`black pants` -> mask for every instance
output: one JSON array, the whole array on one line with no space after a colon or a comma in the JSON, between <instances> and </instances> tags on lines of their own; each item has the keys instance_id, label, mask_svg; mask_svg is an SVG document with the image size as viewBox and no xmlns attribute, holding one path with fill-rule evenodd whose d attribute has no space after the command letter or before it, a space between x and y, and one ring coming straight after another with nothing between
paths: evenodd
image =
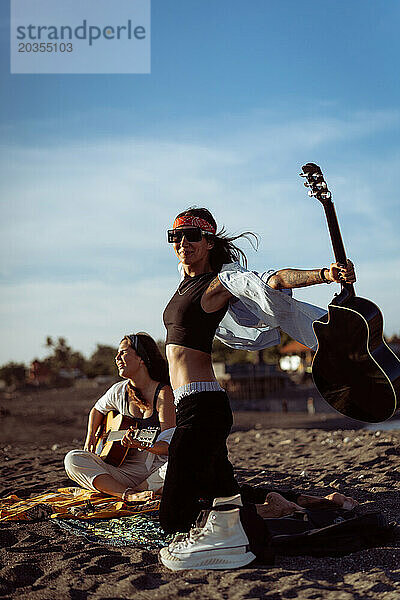
<instances>
[{"instance_id":1,"label":"black pants","mask_svg":"<svg viewBox=\"0 0 400 600\"><path fill-rule=\"evenodd\" d=\"M238 493L239 488L234 476L232 466L228 459L226 443L233 421L229 400L225 392L200 392L180 399L177 409L177 426L169 447L169 455L167 471L160 508L160 523L165 532L170 533L188 531L195 521L200 511L216 497L230 496Z\"/></svg>"}]
</instances>

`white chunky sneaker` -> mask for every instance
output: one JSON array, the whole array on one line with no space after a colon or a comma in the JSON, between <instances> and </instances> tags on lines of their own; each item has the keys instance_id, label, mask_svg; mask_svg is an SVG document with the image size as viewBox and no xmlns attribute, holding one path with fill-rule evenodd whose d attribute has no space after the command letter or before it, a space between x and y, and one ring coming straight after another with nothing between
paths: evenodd
<instances>
[{"instance_id":1,"label":"white chunky sneaker","mask_svg":"<svg viewBox=\"0 0 400 600\"><path fill-rule=\"evenodd\" d=\"M172 570L195 569L227 569L236 568L247 565L255 559L255 555L249 550L249 541L241 524L239 514L239 507L222 509L223 505L238 505L237 496L228 498L219 498L214 500L213 507L220 507L219 510L211 510L204 526L191 529L190 534L178 534L168 547L162 548L160 552L160 559L163 565ZM241 505L240 495L239 500Z\"/></svg>"},{"instance_id":2,"label":"white chunky sneaker","mask_svg":"<svg viewBox=\"0 0 400 600\"><path fill-rule=\"evenodd\" d=\"M228 497L216 498L213 501L213 508L218 506L227 505L233 505L237 506L242 507L243 505L240 494L236 494L236 495Z\"/></svg>"}]
</instances>

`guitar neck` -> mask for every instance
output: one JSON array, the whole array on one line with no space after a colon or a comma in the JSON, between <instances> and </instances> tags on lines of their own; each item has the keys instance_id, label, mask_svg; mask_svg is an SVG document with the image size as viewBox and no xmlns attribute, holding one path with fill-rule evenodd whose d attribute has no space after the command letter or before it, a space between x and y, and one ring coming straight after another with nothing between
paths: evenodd
<instances>
[{"instance_id":1,"label":"guitar neck","mask_svg":"<svg viewBox=\"0 0 400 600\"><path fill-rule=\"evenodd\" d=\"M148 444L152 445L158 434L160 428L152 428L148 429L123 430L109 431L107 438L107 442L121 441L125 434L130 430L130 436L132 439L136 439L144 445Z\"/></svg>"},{"instance_id":2,"label":"guitar neck","mask_svg":"<svg viewBox=\"0 0 400 600\"><path fill-rule=\"evenodd\" d=\"M334 254L336 262L342 265L346 265L347 259L344 244L342 238L336 213L334 205L332 201L330 201L323 204L329 231ZM346 284L341 284L343 288L354 294L354 289L352 284L344 283Z\"/></svg>"},{"instance_id":3,"label":"guitar neck","mask_svg":"<svg viewBox=\"0 0 400 600\"><path fill-rule=\"evenodd\" d=\"M336 262L345 265L347 260L344 246L342 238L334 205L332 201L328 203L324 204L324 208L331 239L333 249Z\"/></svg>"},{"instance_id":4,"label":"guitar neck","mask_svg":"<svg viewBox=\"0 0 400 600\"><path fill-rule=\"evenodd\" d=\"M124 435L130 430L119 430L117 431L111 431L108 433L107 440L109 442L119 441L123 439ZM135 439L139 436L140 430L132 430L131 433L132 438Z\"/></svg>"},{"instance_id":5,"label":"guitar neck","mask_svg":"<svg viewBox=\"0 0 400 600\"><path fill-rule=\"evenodd\" d=\"M299 175L305 179L304 185L309 188L308 195L315 198L323 204L334 253L335 259L337 263L342 266L346 266L347 262L346 254L333 202L332 201L332 195L325 181L320 167L316 164L311 162L303 165L301 174ZM353 284L345 283L341 283L342 291L340 295L335 295L339 299L344 300L350 295L355 295Z\"/></svg>"}]
</instances>

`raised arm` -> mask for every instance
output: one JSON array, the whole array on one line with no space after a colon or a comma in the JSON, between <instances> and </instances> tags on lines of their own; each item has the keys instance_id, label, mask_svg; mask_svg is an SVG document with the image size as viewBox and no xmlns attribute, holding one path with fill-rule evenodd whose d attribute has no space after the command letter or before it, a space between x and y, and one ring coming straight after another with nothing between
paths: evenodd
<instances>
[{"instance_id":1,"label":"raised arm","mask_svg":"<svg viewBox=\"0 0 400 600\"><path fill-rule=\"evenodd\" d=\"M309 286L317 284L336 282L337 283L354 283L356 280L353 263L348 258L346 267L341 266L337 263L332 263L329 268L307 270L291 269L283 269L278 271L268 279L268 285L275 289L289 289Z\"/></svg>"}]
</instances>

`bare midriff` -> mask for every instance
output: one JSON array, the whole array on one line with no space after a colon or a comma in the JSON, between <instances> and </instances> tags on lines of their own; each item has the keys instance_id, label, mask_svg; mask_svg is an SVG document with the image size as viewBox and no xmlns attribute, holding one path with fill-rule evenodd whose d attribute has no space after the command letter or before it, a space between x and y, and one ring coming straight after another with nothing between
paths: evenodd
<instances>
[{"instance_id":1,"label":"bare midriff","mask_svg":"<svg viewBox=\"0 0 400 600\"><path fill-rule=\"evenodd\" d=\"M217 381L212 366L211 355L202 351L197 350L174 344L167 344L166 351L172 388L175 389L189 383L201 381Z\"/></svg>"}]
</instances>

